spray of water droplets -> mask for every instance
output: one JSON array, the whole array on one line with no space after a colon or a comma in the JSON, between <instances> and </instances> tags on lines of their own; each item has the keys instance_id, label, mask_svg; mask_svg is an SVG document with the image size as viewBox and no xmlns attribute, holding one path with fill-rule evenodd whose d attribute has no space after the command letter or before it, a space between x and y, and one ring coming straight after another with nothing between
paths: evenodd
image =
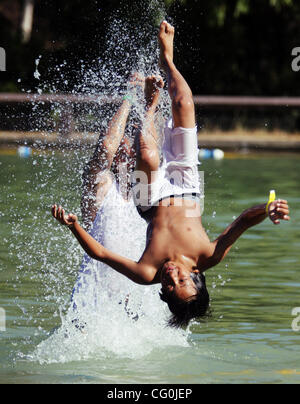
<instances>
[{"instance_id":1,"label":"spray of water droplets","mask_svg":"<svg viewBox=\"0 0 300 404\"><path fill-rule=\"evenodd\" d=\"M145 355L158 346L178 345L186 346L189 332L175 330L165 327L169 313L165 304L160 301L157 287L141 287L134 284L102 264L86 259L82 263L83 253L76 240L52 219L48 209L54 203L59 203L80 217L81 178L84 167L91 155L92 149L73 147L75 141L71 141L68 149L60 152L43 149L43 145L38 145L41 152L32 156L31 178L24 178L24 211L14 213L12 218L13 230L10 249L19 261L16 287L21 289L24 281L32 284L31 306L20 296L17 303L23 313L23 320L38 328L38 337L41 341L35 351L26 355L27 359L44 363L65 362L114 354L129 357ZM157 65L159 53L157 41L157 29L159 22L165 18L165 11L159 0L140 3L141 17L134 24L127 22L117 10L109 22L107 32L106 51L100 55L95 55L88 61L80 61L81 67L76 73L77 83L69 94L79 96L96 96L92 103L79 104L52 102L50 106L52 120L45 135L50 137L57 129L53 123L57 117L62 117L68 109L76 110L72 130L76 132L85 133L87 137L92 133L104 133L116 109L116 105L103 101L104 96L119 98L126 93L128 80L132 72L140 72L145 76L159 72ZM106 210L101 210L100 229L93 229L94 233L106 246L133 259L137 259L143 250L146 231L145 225L137 215L133 204L115 203L117 197L113 187L106 200ZM65 63L50 67L55 73L51 82L44 80L39 57L36 62L35 76L38 94L56 94L68 87L70 66ZM160 127L170 112L169 98L165 89L161 97L157 122ZM44 103L34 103L32 117L38 131L45 126L45 116L43 112ZM129 117L128 128L138 119L143 120L144 101L140 95ZM51 333L48 327L56 324L59 328ZM127 130L126 135L132 144L131 131ZM76 283L72 302L69 297ZM81 271L78 279L78 271L81 266Z\"/></svg>"}]
</instances>

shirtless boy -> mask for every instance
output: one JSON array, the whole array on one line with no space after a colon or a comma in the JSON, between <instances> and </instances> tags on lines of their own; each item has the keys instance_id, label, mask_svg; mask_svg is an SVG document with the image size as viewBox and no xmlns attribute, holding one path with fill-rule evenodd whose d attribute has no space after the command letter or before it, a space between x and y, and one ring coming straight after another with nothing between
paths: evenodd
<instances>
[{"instance_id":1,"label":"shirtless boy","mask_svg":"<svg viewBox=\"0 0 300 404\"><path fill-rule=\"evenodd\" d=\"M136 203L139 213L149 221L147 245L140 261L136 262L113 253L105 248L85 232L79 224L76 216L72 214L66 215L62 207L52 206L52 214L62 224L68 226L83 248L91 257L105 263L138 284L147 285L162 283L161 297L168 305L173 316L168 324L177 327L187 325L191 319L204 316L209 306L209 295L206 288L204 272L220 263L226 256L237 239L248 229L260 223L269 216L274 224L279 224L281 220L289 220L289 209L287 201L281 200L256 206L245 211L214 241L210 241L201 223L200 206L201 194L197 166L197 135L194 106L192 93L187 83L177 69L173 61L174 28L165 21L160 25L159 38L161 53L160 63L167 76L169 93L172 103L172 122L168 123L165 132L165 142L163 148L163 163L161 167L155 136L154 117L159 95L159 87L163 87L161 80L153 84L152 94L147 96L147 102L144 128L139 135L139 146L136 169L145 173L143 180L139 185L146 188L148 192L142 192L142 197L136 197ZM190 215L191 209L199 209L199 215ZM181 175L172 175L175 171Z\"/></svg>"}]
</instances>

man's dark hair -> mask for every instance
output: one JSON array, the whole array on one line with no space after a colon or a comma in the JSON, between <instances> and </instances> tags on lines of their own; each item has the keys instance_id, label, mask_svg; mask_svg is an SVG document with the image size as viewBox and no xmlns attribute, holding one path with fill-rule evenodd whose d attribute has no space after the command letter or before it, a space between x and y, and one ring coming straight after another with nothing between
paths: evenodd
<instances>
[{"instance_id":1,"label":"man's dark hair","mask_svg":"<svg viewBox=\"0 0 300 404\"><path fill-rule=\"evenodd\" d=\"M168 325L172 327L177 328L188 325L191 320L196 318L205 317L208 311L210 298L206 287L206 283L205 276L200 273L192 273L191 277L195 285L198 293L189 300L185 301L180 299L174 294L162 289L160 295L161 300L167 303L169 308L173 315L168 322Z\"/></svg>"}]
</instances>

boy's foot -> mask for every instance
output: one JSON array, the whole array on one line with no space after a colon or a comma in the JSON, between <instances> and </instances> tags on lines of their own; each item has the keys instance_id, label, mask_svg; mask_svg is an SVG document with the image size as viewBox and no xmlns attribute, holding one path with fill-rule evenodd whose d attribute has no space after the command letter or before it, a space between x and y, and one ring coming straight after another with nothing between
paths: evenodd
<instances>
[{"instance_id":1,"label":"boy's foot","mask_svg":"<svg viewBox=\"0 0 300 404\"><path fill-rule=\"evenodd\" d=\"M157 106L159 99L160 89L164 87L164 83L162 78L159 76L152 75L152 76L147 77L145 81L145 90L146 108L149 109Z\"/></svg>"},{"instance_id":2,"label":"boy's foot","mask_svg":"<svg viewBox=\"0 0 300 404\"><path fill-rule=\"evenodd\" d=\"M173 63L174 44L174 40L175 30L173 26L167 22L163 21L160 26L160 29L158 37L160 45L160 61L159 63L161 68L166 69L169 64Z\"/></svg>"}]
</instances>

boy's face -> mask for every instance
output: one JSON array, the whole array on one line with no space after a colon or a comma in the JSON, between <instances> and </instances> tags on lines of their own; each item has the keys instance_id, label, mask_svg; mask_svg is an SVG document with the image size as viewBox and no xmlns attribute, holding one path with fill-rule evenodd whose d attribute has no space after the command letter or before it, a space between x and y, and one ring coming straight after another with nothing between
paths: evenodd
<instances>
[{"instance_id":1,"label":"boy's face","mask_svg":"<svg viewBox=\"0 0 300 404\"><path fill-rule=\"evenodd\" d=\"M168 293L175 294L178 299L186 301L193 297L197 294L197 290L194 282L191 277L191 273L200 272L197 270L191 270L183 265L174 262L168 261L163 267L161 273L161 279L162 289L167 291Z\"/></svg>"}]
</instances>

